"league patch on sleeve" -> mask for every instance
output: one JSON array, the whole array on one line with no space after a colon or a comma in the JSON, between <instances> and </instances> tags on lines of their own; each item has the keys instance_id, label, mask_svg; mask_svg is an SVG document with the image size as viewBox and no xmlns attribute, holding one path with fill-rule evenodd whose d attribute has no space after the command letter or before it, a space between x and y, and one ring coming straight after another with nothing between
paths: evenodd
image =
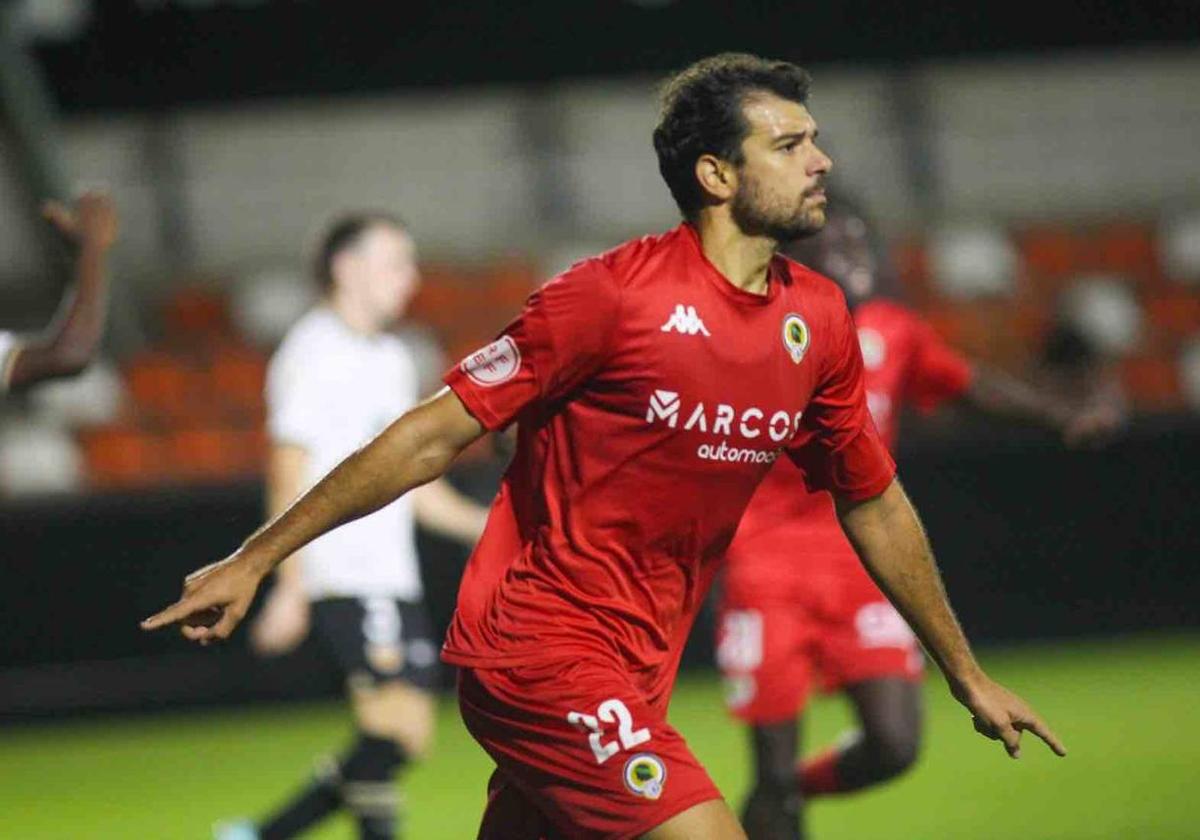
<instances>
[{"instance_id":1,"label":"league patch on sleeve","mask_svg":"<svg viewBox=\"0 0 1200 840\"><path fill-rule=\"evenodd\" d=\"M505 335L466 358L460 364L461 369L474 384L486 387L495 386L512 378L520 368L521 357L518 347L511 337Z\"/></svg>"}]
</instances>

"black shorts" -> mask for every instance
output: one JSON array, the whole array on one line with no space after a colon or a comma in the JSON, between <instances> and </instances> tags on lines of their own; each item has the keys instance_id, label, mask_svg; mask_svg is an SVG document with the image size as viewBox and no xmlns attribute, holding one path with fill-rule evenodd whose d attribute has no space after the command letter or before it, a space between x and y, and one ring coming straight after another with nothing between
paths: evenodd
<instances>
[{"instance_id":1,"label":"black shorts","mask_svg":"<svg viewBox=\"0 0 1200 840\"><path fill-rule=\"evenodd\" d=\"M397 679L427 690L434 690L438 683L439 647L434 639L430 620L422 604L388 597L353 598L340 597L318 600L313 603L313 623L315 635L332 656L350 684L374 684Z\"/></svg>"}]
</instances>

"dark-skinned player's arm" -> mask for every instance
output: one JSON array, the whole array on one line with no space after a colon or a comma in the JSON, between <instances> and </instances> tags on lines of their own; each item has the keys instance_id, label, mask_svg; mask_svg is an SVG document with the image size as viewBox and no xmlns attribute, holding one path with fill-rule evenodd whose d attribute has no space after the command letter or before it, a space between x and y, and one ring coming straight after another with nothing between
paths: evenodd
<instances>
[{"instance_id":1,"label":"dark-skinned player's arm","mask_svg":"<svg viewBox=\"0 0 1200 840\"><path fill-rule=\"evenodd\" d=\"M961 398L974 408L990 415L1007 417L1039 423L1059 433L1068 445L1081 445L1096 442L1111 434L1123 421L1124 413L1119 401L1102 393L1093 394L1083 407L1078 407L1043 389L983 364L975 363L972 367L971 384Z\"/></svg>"},{"instance_id":2,"label":"dark-skinned player's arm","mask_svg":"<svg viewBox=\"0 0 1200 840\"><path fill-rule=\"evenodd\" d=\"M917 515L898 480L893 480L882 494L863 501L851 502L835 498L841 524L868 572L913 629L947 679L952 694L972 713L976 730L987 737L1002 741L1010 756L1019 757L1021 731L1032 731L1062 757L1066 752L1061 742L1026 702L991 679L981 670L950 606L930 546Z\"/></svg>"},{"instance_id":3,"label":"dark-skinned player's arm","mask_svg":"<svg viewBox=\"0 0 1200 840\"><path fill-rule=\"evenodd\" d=\"M316 538L341 525L379 510L405 493L442 475L460 452L485 432L483 428L449 387L400 417L377 437L344 460L278 516L254 533L229 557L191 573L185 580L181 599L141 624L148 631L179 622L184 637L204 644L228 637L248 610L261 581L275 566Z\"/></svg>"},{"instance_id":4,"label":"dark-skinned player's arm","mask_svg":"<svg viewBox=\"0 0 1200 840\"><path fill-rule=\"evenodd\" d=\"M85 368L90 361L103 334L107 304L107 256L117 236L118 220L114 204L105 193L89 192L81 196L72 208L50 201L43 207L43 215L54 227L75 254L74 281L53 321L40 335L21 341L9 357L7 371L0 373L7 377L7 386L13 391L47 379L76 374Z\"/></svg>"},{"instance_id":5,"label":"dark-skinned player's arm","mask_svg":"<svg viewBox=\"0 0 1200 840\"><path fill-rule=\"evenodd\" d=\"M1087 398L1081 405L1051 390L1017 378L981 362L969 360L945 343L928 324L917 320L914 334L915 350L905 388L905 400L921 408L930 408L948 399L955 399L984 414L1038 424L1058 433L1069 446L1100 442L1123 422L1125 412L1117 395L1108 388L1093 385Z\"/></svg>"}]
</instances>

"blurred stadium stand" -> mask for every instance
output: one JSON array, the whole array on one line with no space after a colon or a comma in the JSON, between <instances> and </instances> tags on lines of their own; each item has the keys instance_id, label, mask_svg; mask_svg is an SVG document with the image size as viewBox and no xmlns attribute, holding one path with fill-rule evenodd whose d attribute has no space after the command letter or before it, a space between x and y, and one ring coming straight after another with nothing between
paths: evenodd
<instances>
[{"instance_id":1,"label":"blurred stadium stand","mask_svg":"<svg viewBox=\"0 0 1200 840\"><path fill-rule=\"evenodd\" d=\"M0 607L20 631L0 641L0 715L183 700L235 699L333 687L304 675L310 652L266 668L231 650L221 661L181 652L175 639L140 635L134 623L176 590L181 574L228 551L260 518L264 362L284 329L312 300L302 249L329 213L348 206L393 208L407 220L422 251L425 283L411 313L431 383L439 365L488 340L536 284L572 259L677 221L648 142L656 114L653 75L710 51L742 45L809 64L815 77L812 106L842 186L864 199L892 242L892 260L909 297L953 344L1014 374L1054 377L1054 368L1095 369L1119 383L1136 415L1127 433L1106 452L1062 452L1048 436L955 417L917 426L902 467L947 567L950 587L975 636L987 640L1197 624L1199 542L1189 468L1200 456L1200 104L1200 56L1184 4L1121 20L1118 32L1098 23L1010 22L988 6L958 20L930 1L909 4L905 31L870 24L876 4L853 2L808 8L803 26L824 36L804 40L788 8L731 18L723 32L687 38L689 18L718 13L717 4L562 4L531 20L495 11L466 16L438 3L371 4L372 15L336 14L324 3L140 3L129 0L40 21L35 49L57 103L64 181L108 183L123 211L109 356L81 380L46 387L0 406ZM50 280L17 167L0 174L0 326L43 324L62 287ZM432 606L445 624L463 559L443 544L425 543ZM496 468L480 447L455 478L485 497ZM562 32L602 31L606 42L592 51ZM189 663L189 684L167 685L181 656ZM468 45L453 51L427 33L453 33ZM923 43L906 35L931 20Z\"/></svg>"}]
</instances>

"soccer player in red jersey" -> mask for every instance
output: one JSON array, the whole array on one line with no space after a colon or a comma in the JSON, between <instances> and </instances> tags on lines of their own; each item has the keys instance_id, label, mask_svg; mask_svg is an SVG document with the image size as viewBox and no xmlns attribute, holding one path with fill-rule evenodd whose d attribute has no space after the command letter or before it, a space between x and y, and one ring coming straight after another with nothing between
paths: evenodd
<instances>
[{"instance_id":1,"label":"soccer player in red jersey","mask_svg":"<svg viewBox=\"0 0 1200 840\"><path fill-rule=\"evenodd\" d=\"M837 285L776 254L779 244L819 230L824 220L823 181L832 164L816 144L816 124L806 107L809 76L795 65L729 53L698 62L669 81L654 141L661 171L686 220L668 233L639 239L576 265L538 290L502 335L447 374L447 389L397 420L224 560L189 576L179 601L142 623L147 630L179 621L184 637L206 643L227 637L246 612L265 573L310 540L440 475L462 449L487 431L518 423L518 447L464 578L442 657L460 668L459 697L464 723L496 763L480 838L627 838L727 840L746 836L701 765L665 715L684 640L755 488L778 457L795 460L809 489L829 489L864 561L924 641L982 734L1001 740L1015 757L1022 730L1033 731L1061 755L1064 748L1031 708L980 670L948 604L919 521L895 477L894 464L869 419L855 331Z\"/></svg>"},{"instance_id":2,"label":"soccer player in red jersey","mask_svg":"<svg viewBox=\"0 0 1200 840\"><path fill-rule=\"evenodd\" d=\"M920 741L922 658L915 635L866 572L840 526L831 494L796 492L801 476L789 460L780 459L757 490L726 555L718 614L717 659L725 680L731 714L750 725L756 781L743 810L743 823L752 840L795 840L803 835L802 810L805 800L823 794L852 791L893 778L914 763ZM788 254L839 282L852 308L863 357L866 400L882 440L892 449L898 436L898 410L906 404L927 411L946 401L960 400L992 413L1023 417L1058 430L1070 442L1086 440L1110 430L1120 415L1107 403L1080 408L967 359L944 343L920 316L900 302L864 214L841 196L833 195L821 234L792 244ZM815 682L828 691L845 691L853 704L861 726L833 747L797 766L799 717Z\"/></svg>"}]
</instances>

